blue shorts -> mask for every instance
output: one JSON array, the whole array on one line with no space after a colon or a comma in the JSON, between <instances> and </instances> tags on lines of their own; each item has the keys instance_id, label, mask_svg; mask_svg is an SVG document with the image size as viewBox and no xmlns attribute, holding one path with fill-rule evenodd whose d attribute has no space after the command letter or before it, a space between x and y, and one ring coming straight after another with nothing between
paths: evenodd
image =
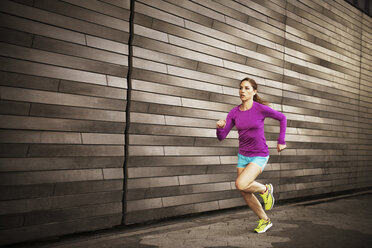
<instances>
[{"instance_id":1,"label":"blue shorts","mask_svg":"<svg viewBox=\"0 0 372 248\"><path fill-rule=\"evenodd\" d=\"M249 157L242 155L239 152L238 155L238 162L237 167L240 168L244 168L250 163L254 163L261 167L261 171L263 171L268 162L269 156L265 157L258 157L260 156L253 157Z\"/></svg>"}]
</instances>

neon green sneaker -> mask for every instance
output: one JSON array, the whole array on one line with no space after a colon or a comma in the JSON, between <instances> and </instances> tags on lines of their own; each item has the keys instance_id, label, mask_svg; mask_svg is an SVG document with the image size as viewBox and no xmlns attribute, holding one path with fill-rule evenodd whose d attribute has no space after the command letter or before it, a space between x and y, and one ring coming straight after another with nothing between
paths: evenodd
<instances>
[{"instance_id":1,"label":"neon green sneaker","mask_svg":"<svg viewBox=\"0 0 372 248\"><path fill-rule=\"evenodd\" d=\"M271 210L273 208L275 201L273 194L273 188L272 184L266 184L267 190L264 194L259 194L262 198L264 202L265 211L266 210Z\"/></svg>"},{"instance_id":2,"label":"neon green sneaker","mask_svg":"<svg viewBox=\"0 0 372 248\"><path fill-rule=\"evenodd\" d=\"M259 222L258 226L253 230L258 233L263 233L267 231L271 226L272 228L272 223L270 219L266 221L267 220L261 219L257 222Z\"/></svg>"}]
</instances>

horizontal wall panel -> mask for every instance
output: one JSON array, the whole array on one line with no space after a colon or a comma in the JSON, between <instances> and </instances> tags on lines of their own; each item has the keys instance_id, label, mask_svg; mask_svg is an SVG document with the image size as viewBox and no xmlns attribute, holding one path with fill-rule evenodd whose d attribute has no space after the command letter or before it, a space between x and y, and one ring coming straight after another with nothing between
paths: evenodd
<instances>
[{"instance_id":1,"label":"horizontal wall panel","mask_svg":"<svg viewBox=\"0 0 372 248\"><path fill-rule=\"evenodd\" d=\"M216 174L200 175L194 176L196 175L188 176L181 176L179 177L180 183L180 185L199 184L204 183L218 182L222 182L231 181L235 179L236 175L236 173L232 173L234 174Z\"/></svg>"},{"instance_id":2,"label":"horizontal wall panel","mask_svg":"<svg viewBox=\"0 0 372 248\"><path fill-rule=\"evenodd\" d=\"M193 136L210 137L214 137L215 135L215 130L213 129L188 128L186 127L173 127L157 125L148 125L144 124L140 125L132 124L131 127L130 133L137 134L149 134L162 135L179 136L177 135L186 136ZM237 136L237 132L235 133L236 135L234 136Z\"/></svg>"},{"instance_id":3,"label":"horizontal wall panel","mask_svg":"<svg viewBox=\"0 0 372 248\"><path fill-rule=\"evenodd\" d=\"M60 196L45 198L39 198L23 200L17 200L2 202L0 204L1 215L5 214L28 213L30 209L33 211L40 211L44 210L66 208L78 206L91 205L103 203L120 202L122 196L122 192L118 191L114 191L112 192L95 193L76 195Z\"/></svg>"},{"instance_id":4,"label":"horizontal wall panel","mask_svg":"<svg viewBox=\"0 0 372 248\"><path fill-rule=\"evenodd\" d=\"M107 180L77 182L71 183L61 183L55 184L55 189L54 194L57 196L68 195L88 193L99 192L103 192L118 191L122 190L123 186L123 182L122 178L117 180Z\"/></svg>"},{"instance_id":5,"label":"horizontal wall panel","mask_svg":"<svg viewBox=\"0 0 372 248\"><path fill-rule=\"evenodd\" d=\"M59 84L59 80L51 78L34 76L22 74L6 72L4 71L0 71L0 84L6 86L17 87L31 89L46 90L51 91L53 92L58 91Z\"/></svg>"},{"instance_id":6,"label":"horizontal wall panel","mask_svg":"<svg viewBox=\"0 0 372 248\"><path fill-rule=\"evenodd\" d=\"M130 8L129 1L122 1L115 3L115 1L93 1L93 3L88 3L84 1L76 0L67 0L68 3L87 9L120 19L124 20L129 21Z\"/></svg>"},{"instance_id":7,"label":"horizontal wall panel","mask_svg":"<svg viewBox=\"0 0 372 248\"><path fill-rule=\"evenodd\" d=\"M19 31L28 32L34 34L40 35L70 42L84 45L86 43L84 35L81 33L61 28L51 25L42 23L24 18L11 15L3 13L0 13L1 26Z\"/></svg>"},{"instance_id":8,"label":"horizontal wall panel","mask_svg":"<svg viewBox=\"0 0 372 248\"><path fill-rule=\"evenodd\" d=\"M97 145L39 145L30 145L29 156L34 157L55 156L61 157L66 156L124 156L124 150L123 146Z\"/></svg>"},{"instance_id":9,"label":"horizontal wall panel","mask_svg":"<svg viewBox=\"0 0 372 248\"><path fill-rule=\"evenodd\" d=\"M72 209L68 209L48 211L40 213L35 213L26 217L24 225L26 226L37 225L45 223L67 221L72 220L78 218L85 218L103 215L108 215L121 213L122 207L120 201L119 203L115 203L105 204L99 205L99 204L91 206L74 208Z\"/></svg>"},{"instance_id":10,"label":"horizontal wall panel","mask_svg":"<svg viewBox=\"0 0 372 248\"><path fill-rule=\"evenodd\" d=\"M149 167L131 168L128 169L128 178L150 177L153 176L167 176L178 175L193 174L197 173L198 174L202 174L206 172L207 168L208 167L197 166L175 167L170 168L166 167L160 167L158 166L154 168Z\"/></svg>"},{"instance_id":11,"label":"horizontal wall panel","mask_svg":"<svg viewBox=\"0 0 372 248\"><path fill-rule=\"evenodd\" d=\"M107 85L106 77L104 75L96 73L88 72L65 68L59 67L52 65L48 65L31 62L14 59L10 58L6 58L0 57L0 62L4 65L2 70L19 73L23 73L37 76L50 77L61 79L77 81L95 84L102 85Z\"/></svg>"},{"instance_id":12,"label":"horizontal wall panel","mask_svg":"<svg viewBox=\"0 0 372 248\"><path fill-rule=\"evenodd\" d=\"M26 157L28 152L29 146L28 144L0 144L0 157L9 157L13 158L18 157Z\"/></svg>"},{"instance_id":13,"label":"horizontal wall panel","mask_svg":"<svg viewBox=\"0 0 372 248\"><path fill-rule=\"evenodd\" d=\"M128 189L147 188L155 187L159 187L172 186L179 185L179 181L177 177L175 176L171 177L162 177L148 178L132 179L128 179L128 183L131 183L128 185Z\"/></svg>"},{"instance_id":14,"label":"horizontal wall panel","mask_svg":"<svg viewBox=\"0 0 372 248\"><path fill-rule=\"evenodd\" d=\"M167 157L130 157L128 161L129 167L137 167L137 166L141 167L149 163L147 161L151 161L151 166L160 166L165 165L163 166L180 165L200 165L219 164L220 162L220 157L218 156L200 156L196 157L190 156L171 156Z\"/></svg>"},{"instance_id":15,"label":"horizontal wall panel","mask_svg":"<svg viewBox=\"0 0 372 248\"><path fill-rule=\"evenodd\" d=\"M0 161L1 165L0 169L4 172L9 171L31 171L48 170L71 169L94 168L118 168L122 167L123 161L123 157L103 157L94 156L90 157L47 157L29 158L31 157L23 158L1 158Z\"/></svg>"},{"instance_id":16,"label":"horizontal wall panel","mask_svg":"<svg viewBox=\"0 0 372 248\"><path fill-rule=\"evenodd\" d=\"M5 28L0 28L0 39L2 42L11 43L17 45L26 47L30 47L32 46L32 42L33 36L30 34Z\"/></svg>"},{"instance_id":17,"label":"horizontal wall panel","mask_svg":"<svg viewBox=\"0 0 372 248\"><path fill-rule=\"evenodd\" d=\"M172 197L167 197L162 199L164 207L168 207L172 206L183 205L198 202L215 200L222 199L226 198L226 196L236 196L240 193L236 191L221 191L223 192L212 193L208 193L196 194L180 196Z\"/></svg>"},{"instance_id":18,"label":"horizontal wall panel","mask_svg":"<svg viewBox=\"0 0 372 248\"><path fill-rule=\"evenodd\" d=\"M68 55L100 61L102 61L114 64L123 65L127 65L127 60L128 62L127 56L116 53L121 53L128 54L124 49L119 50L119 49L112 52L97 50L95 47L93 48L67 42L52 39L38 36L35 36L32 47L35 49L38 49L51 52ZM94 44L96 42L90 42Z\"/></svg>"},{"instance_id":19,"label":"horizontal wall panel","mask_svg":"<svg viewBox=\"0 0 372 248\"><path fill-rule=\"evenodd\" d=\"M7 200L13 200L22 199L26 197L32 198L49 197L53 195L54 191L54 186L49 184L45 184L43 185L24 185L15 187L13 186L8 186L2 185L1 190L0 188L1 197L0 195L2 201Z\"/></svg>"},{"instance_id":20,"label":"horizontal wall panel","mask_svg":"<svg viewBox=\"0 0 372 248\"><path fill-rule=\"evenodd\" d=\"M245 206L246 203L242 197L238 197L238 198L227 199L221 200L218 201L219 207L220 209L235 208L233 207Z\"/></svg>"},{"instance_id":21,"label":"horizontal wall panel","mask_svg":"<svg viewBox=\"0 0 372 248\"><path fill-rule=\"evenodd\" d=\"M101 99L93 97L83 96L78 96L70 94L62 93L49 92L34 90L30 90L24 89L20 90L10 87L1 86L0 91L1 89L2 94L1 98L5 100L11 100L18 101L23 100L29 102L33 102L44 103L65 105L85 107L98 108L98 106L108 109L113 109L122 110L123 106L123 101L118 100L114 99L101 98ZM18 90L19 94L15 94Z\"/></svg>"},{"instance_id":22,"label":"horizontal wall panel","mask_svg":"<svg viewBox=\"0 0 372 248\"><path fill-rule=\"evenodd\" d=\"M97 192L114 191L118 191L122 189L122 180L108 180L104 181L100 180L101 181L91 181L68 183L70 182L62 183L56 183L55 186L50 184L19 185L16 187L10 185L8 186L3 185L1 189L1 200L17 200L27 198L25 197L34 198L51 197L54 195L58 196L65 195L77 194Z\"/></svg>"},{"instance_id":23,"label":"horizontal wall panel","mask_svg":"<svg viewBox=\"0 0 372 248\"><path fill-rule=\"evenodd\" d=\"M16 228L22 226L23 221L23 216L0 216L0 231L1 229L10 228Z\"/></svg>"},{"instance_id":24,"label":"horizontal wall panel","mask_svg":"<svg viewBox=\"0 0 372 248\"><path fill-rule=\"evenodd\" d=\"M104 86L84 84L76 82L70 81L61 80L59 87L59 91L62 92L76 94L91 96L103 97L115 99L126 99L126 95L127 93L126 89L115 88L111 87L104 87ZM125 86L127 85L122 85Z\"/></svg>"},{"instance_id":25,"label":"horizontal wall panel","mask_svg":"<svg viewBox=\"0 0 372 248\"><path fill-rule=\"evenodd\" d=\"M34 184L45 183L71 181L76 181L99 180L103 180L102 171L103 170L95 169L93 170L78 170L72 171L74 170L68 171L55 171L47 172L49 171L37 172L23 172L7 173L7 175L0 175L2 185L15 185Z\"/></svg>"},{"instance_id":26,"label":"horizontal wall panel","mask_svg":"<svg viewBox=\"0 0 372 248\"><path fill-rule=\"evenodd\" d=\"M186 145L190 145L190 146L194 144L194 138L190 137L176 137L164 136L144 135L131 135L130 134L129 139L130 144L142 145L146 144L147 145L177 145L181 143ZM156 138L156 139L153 138L157 137Z\"/></svg>"},{"instance_id":27,"label":"horizontal wall panel","mask_svg":"<svg viewBox=\"0 0 372 248\"><path fill-rule=\"evenodd\" d=\"M214 19L223 21L224 19L223 15L220 14L203 6L196 4L192 2L186 2L182 3L174 1L166 1L168 2L160 1L162 2L156 1L149 1L145 2L151 6L157 7L161 7L163 9L167 9L170 13L178 15L181 13L183 14L179 15L186 19L190 19L194 20L198 23L202 24L206 26L211 26L213 18Z\"/></svg>"},{"instance_id":28,"label":"horizontal wall panel","mask_svg":"<svg viewBox=\"0 0 372 248\"><path fill-rule=\"evenodd\" d=\"M236 153L236 149L234 148L230 149L226 148L220 148L212 147L214 148L206 147L182 147L180 146L176 147L164 146L164 151L166 156L189 155L231 155Z\"/></svg>"},{"instance_id":29,"label":"horizontal wall panel","mask_svg":"<svg viewBox=\"0 0 372 248\"><path fill-rule=\"evenodd\" d=\"M0 43L0 55L2 56L31 61L69 68L81 69L81 70L101 73L111 75L122 77L126 75L125 72L126 68L119 65L114 64L110 65L99 61L94 61L81 58L73 57L50 52L46 52L38 50L32 49L11 45L4 43Z\"/></svg>"},{"instance_id":30,"label":"horizontal wall panel","mask_svg":"<svg viewBox=\"0 0 372 248\"><path fill-rule=\"evenodd\" d=\"M27 103L0 100L0 114L7 115L28 115L30 111L30 108L31 104Z\"/></svg>"},{"instance_id":31,"label":"horizontal wall panel","mask_svg":"<svg viewBox=\"0 0 372 248\"><path fill-rule=\"evenodd\" d=\"M211 94L212 93L206 92L202 92L195 90L190 89L186 89L182 87L178 87L155 83L137 80L133 80L132 83L133 89L151 92L158 93L168 94L170 95L187 97L191 98L195 98L208 100L210 98Z\"/></svg>"},{"instance_id":32,"label":"horizontal wall panel","mask_svg":"<svg viewBox=\"0 0 372 248\"><path fill-rule=\"evenodd\" d=\"M0 143L64 143L77 144L81 144L81 136L79 133L49 132L41 131L43 132L37 131L24 131L20 130L16 131L10 130L0 130Z\"/></svg>"},{"instance_id":33,"label":"horizontal wall panel","mask_svg":"<svg viewBox=\"0 0 372 248\"><path fill-rule=\"evenodd\" d=\"M172 207L164 208L152 209L148 209L140 211L132 212L129 218L127 219L128 223L145 222L153 219L153 216L157 216L160 218L165 218L173 216L181 215L185 215L191 213L197 213L210 211L219 209L218 201L214 201L210 202L205 202L201 203L184 205Z\"/></svg>"},{"instance_id":34,"label":"horizontal wall panel","mask_svg":"<svg viewBox=\"0 0 372 248\"><path fill-rule=\"evenodd\" d=\"M18 116L2 115L1 118L5 121L2 123L0 123L0 128L10 129L11 128L17 129L38 130L68 131L89 132L112 133L124 133L124 124L119 122L99 122L74 120L64 119L47 118L37 117L24 117Z\"/></svg>"},{"instance_id":35,"label":"horizontal wall panel","mask_svg":"<svg viewBox=\"0 0 372 248\"><path fill-rule=\"evenodd\" d=\"M159 188L139 189L133 189L128 192L128 200L136 200L146 198L156 198L160 197L177 195L182 194L189 194L209 192L214 192L226 190L231 190L231 186L230 182L223 182L221 183L212 183L208 184L192 185L164 187Z\"/></svg>"},{"instance_id":36,"label":"horizontal wall panel","mask_svg":"<svg viewBox=\"0 0 372 248\"><path fill-rule=\"evenodd\" d=\"M86 231L92 231L104 228L109 228L120 224L121 214L117 214L113 215L103 216L88 218L81 220L80 219L66 222L46 223L48 224L39 225L17 228L9 230L0 231L1 236L7 237L7 239L1 240L1 244L7 244L23 242L62 235L81 232ZM18 234L20 233L24 234L21 236Z\"/></svg>"},{"instance_id":37,"label":"horizontal wall panel","mask_svg":"<svg viewBox=\"0 0 372 248\"><path fill-rule=\"evenodd\" d=\"M41 9L47 10L48 12L57 13L66 16L72 17L75 19L72 21L79 23L77 20L82 20L98 24L112 28L128 32L129 28L128 22L111 16L111 11L107 11L103 14L97 13L102 11L97 11L98 7L98 1L95 1L90 4L91 8L97 8L94 12L90 9L85 6L80 7L76 2L71 4L63 2L55 1L52 2L43 0L37 0L35 3L35 7ZM129 11L123 12L128 20L129 15ZM107 4L101 3L99 5L104 5L106 8L111 6Z\"/></svg>"},{"instance_id":38,"label":"horizontal wall panel","mask_svg":"<svg viewBox=\"0 0 372 248\"><path fill-rule=\"evenodd\" d=\"M34 116L43 117L50 117L71 119L90 120L104 121L119 122L125 122L126 118L125 112L100 109L93 109L89 108L89 109L81 107L74 107L59 105L37 104L32 104L31 107L30 115ZM112 108L121 109L116 106ZM123 102L118 102L122 105L123 105Z\"/></svg>"}]
</instances>

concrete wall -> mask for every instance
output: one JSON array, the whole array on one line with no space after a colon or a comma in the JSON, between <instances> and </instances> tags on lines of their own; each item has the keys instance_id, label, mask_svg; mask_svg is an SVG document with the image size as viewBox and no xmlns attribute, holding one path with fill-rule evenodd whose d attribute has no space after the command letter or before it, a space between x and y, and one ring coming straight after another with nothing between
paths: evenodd
<instances>
[{"instance_id":1,"label":"concrete wall","mask_svg":"<svg viewBox=\"0 0 372 248\"><path fill-rule=\"evenodd\" d=\"M288 119L287 139L288 149L280 155L275 150L278 131L278 122L267 119L266 131L271 157L266 170L260 177L261 182L271 181L275 186L276 196L278 200L322 194L371 186L371 151L372 78L371 70L372 20L342 1L254 1L178 1L174 0L160 1L138 0L135 7L133 93L131 113L130 144L126 224L184 214L246 205L234 186L236 157L238 141L236 131L232 132L227 140L220 142L215 137L215 121L226 117L227 112L240 102L238 95L238 81L246 76L253 77L260 84L259 92L272 103L272 107L285 113Z\"/></svg>"},{"instance_id":2,"label":"concrete wall","mask_svg":"<svg viewBox=\"0 0 372 248\"><path fill-rule=\"evenodd\" d=\"M120 225L122 218L124 140L126 100L129 24L129 1L84 1L72 0L62 1L35 0L37 1L0 1L0 58L1 62L0 81L0 157L0 244L18 242L33 239L91 230Z\"/></svg>"},{"instance_id":3,"label":"concrete wall","mask_svg":"<svg viewBox=\"0 0 372 248\"><path fill-rule=\"evenodd\" d=\"M275 120L266 120L266 135L271 154L267 168L260 178L261 182L272 182L275 186L276 198L280 200L322 194L371 186L371 162L372 74L371 69L372 19L343 1L310 1L306 0L270 1L247 0L233 1L217 0L213 1L137 0L135 7L133 53L133 87L131 105L130 151L129 155L126 223L134 223L166 217L245 205L244 201L234 187L236 156L238 143L236 131L230 133L227 140L220 142L215 138L215 120L226 118L228 111L239 103L238 90L239 80L247 76L254 78L260 85L259 92L272 103L272 107L285 113L288 119L287 139L288 149L280 155L275 151L279 126Z\"/></svg>"},{"instance_id":4,"label":"concrete wall","mask_svg":"<svg viewBox=\"0 0 372 248\"><path fill-rule=\"evenodd\" d=\"M235 1L217 0L190 1L164 0L135 0L134 31L131 50L128 44L130 27L130 0L84 1L80 0L49 1L45 0L0 1L0 76L0 244L11 243L169 217L245 205L239 193L234 188L236 156L238 143L236 130L232 131L226 140L219 142L215 134L216 120L226 118L227 112L239 103L238 90L239 80L249 75L259 83L259 92L274 108L283 112L288 117L287 140L288 149L279 155L275 150L279 127L276 121L267 119L265 131L271 155L268 166L258 181L274 183L276 200L291 199L372 186L372 123L372 19L343 1L300 0L274 1L244 0ZM131 89L129 96L130 110L127 114L127 88ZM128 136L124 136L125 124L129 123ZM127 83L128 66L132 69ZM134 56L127 62L130 50ZM126 148L130 156L125 157ZM126 123L126 113L130 121Z\"/></svg>"}]
</instances>

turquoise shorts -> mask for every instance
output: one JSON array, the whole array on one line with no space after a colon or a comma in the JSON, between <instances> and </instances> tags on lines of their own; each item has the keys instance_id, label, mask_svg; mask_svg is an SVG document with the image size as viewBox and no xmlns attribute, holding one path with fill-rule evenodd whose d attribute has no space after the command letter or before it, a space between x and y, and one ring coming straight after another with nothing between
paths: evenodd
<instances>
[{"instance_id":1,"label":"turquoise shorts","mask_svg":"<svg viewBox=\"0 0 372 248\"><path fill-rule=\"evenodd\" d=\"M240 168L244 168L250 163L254 163L261 167L261 171L263 171L268 162L269 156L265 157L258 157L260 156L253 157L249 157L242 155L239 152L238 155L238 162L237 167Z\"/></svg>"}]
</instances>

